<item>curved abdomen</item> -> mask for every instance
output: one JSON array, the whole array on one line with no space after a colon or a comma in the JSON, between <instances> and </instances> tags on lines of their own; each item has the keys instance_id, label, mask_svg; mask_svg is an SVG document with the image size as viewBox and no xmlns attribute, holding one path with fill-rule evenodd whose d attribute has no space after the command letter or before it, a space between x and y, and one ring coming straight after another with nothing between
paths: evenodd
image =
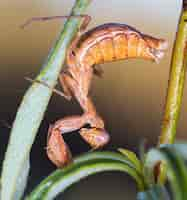
<instances>
[{"instance_id":1,"label":"curved abdomen","mask_svg":"<svg viewBox=\"0 0 187 200\"><path fill-rule=\"evenodd\" d=\"M156 61L163 57L164 53L163 52L167 47L167 42L164 40L151 37L152 36L145 35L126 25L122 25L112 24L106 24L99 27L88 32L83 35L86 39L80 42L79 46L76 51L76 55L77 59L82 64L86 64L90 65L124 59L133 58L141 58Z\"/></svg>"}]
</instances>

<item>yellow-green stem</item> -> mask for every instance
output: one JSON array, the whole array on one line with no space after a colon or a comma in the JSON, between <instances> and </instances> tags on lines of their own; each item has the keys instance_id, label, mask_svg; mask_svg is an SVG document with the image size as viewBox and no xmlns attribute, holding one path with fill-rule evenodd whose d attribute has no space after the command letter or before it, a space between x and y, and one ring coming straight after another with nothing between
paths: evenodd
<instances>
[{"instance_id":1,"label":"yellow-green stem","mask_svg":"<svg viewBox=\"0 0 187 200\"><path fill-rule=\"evenodd\" d=\"M162 123L161 135L160 136L158 145L167 144L173 144L175 139L177 127L178 119L179 119L180 111L182 100L184 86L187 58L187 49L186 51L187 43L187 11L183 10L179 20L178 29L176 36L176 40L175 41L173 50L171 63L170 74L168 85L167 95L165 109L163 118ZM158 178L158 183L162 184L165 183L166 179L166 170L167 172L166 166L163 162L160 167L160 170Z\"/></svg>"},{"instance_id":2,"label":"yellow-green stem","mask_svg":"<svg viewBox=\"0 0 187 200\"><path fill-rule=\"evenodd\" d=\"M177 124L179 117L182 99L185 78L186 66L186 60L187 56L186 52L187 32L187 19L187 11L183 11L180 18L178 27L178 31L176 36L176 40L174 46L171 64L170 75L168 86L165 110L162 123L161 135L159 139L159 145L164 144L170 144L174 143L175 138L176 134Z\"/></svg>"}]
</instances>

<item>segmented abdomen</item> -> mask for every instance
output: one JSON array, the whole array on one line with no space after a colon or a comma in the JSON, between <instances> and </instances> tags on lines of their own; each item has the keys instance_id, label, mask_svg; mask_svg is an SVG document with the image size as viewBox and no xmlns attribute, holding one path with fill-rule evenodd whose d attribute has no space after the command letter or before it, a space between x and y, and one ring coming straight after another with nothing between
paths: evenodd
<instances>
[{"instance_id":1,"label":"segmented abdomen","mask_svg":"<svg viewBox=\"0 0 187 200\"><path fill-rule=\"evenodd\" d=\"M87 64L90 65L102 63L112 61L123 59L132 58L140 58L154 60L160 59L163 55L162 49L163 50L167 48L167 44L165 40L161 39L154 38L150 36L143 34L133 28L126 25L116 24L106 24L98 27L86 33L83 36L84 39L80 40L77 50L75 52L76 56L76 60L83 64Z\"/></svg>"}]
</instances>

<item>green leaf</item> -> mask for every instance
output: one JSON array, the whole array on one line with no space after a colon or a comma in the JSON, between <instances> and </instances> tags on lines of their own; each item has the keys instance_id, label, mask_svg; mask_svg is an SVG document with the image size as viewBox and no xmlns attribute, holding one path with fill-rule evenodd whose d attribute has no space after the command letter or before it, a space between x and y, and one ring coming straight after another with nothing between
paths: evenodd
<instances>
[{"instance_id":1,"label":"green leaf","mask_svg":"<svg viewBox=\"0 0 187 200\"><path fill-rule=\"evenodd\" d=\"M117 150L127 157L130 162L133 164L131 165L134 165L137 171L141 174L142 172L142 165L140 161L137 157L135 153L126 149L120 148Z\"/></svg>"},{"instance_id":2,"label":"green leaf","mask_svg":"<svg viewBox=\"0 0 187 200\"><path fill-rule=\"evenodd\" d=\"M182 156L184 160L187 160L187 143L181 142L177 142L174 144L172 144L172 146L173 149L181 155L179 156ZM166 145L161 145L161 147L170 147L171 145L165 144Z\"/></svg>"},{"instance_id":3,"label":"green leaf","mask_svg":"<svg viewBox=\"0 0 187 200\"><path fill-rule=\"evenodd\" d=\"M75 183L81 179L93 174L105 171L120 171L128 173L132 177L136 180L139 189L142 190L144 189L144 183L142 178L130 164L129 166L129 161L125 157L118 153L106 152L95 152L93 153L86 154L75 159L73 163L67 167L62 169L57 170L41 182L37 187L26 199L29 200L43 199L48 200L52 199L62 192L71 185Z\"/></svg>"},{"instance_id":4,"label":"green leaf","mask_svg":"<svg viewBox=\"0 0 187 200\"><path fill-rule=\"evenodd\" d=\"M27 159L23 165L22 168L19 178L17 180L17 185L18 185L17 189L15 193L15 199L21 199L22 195L24 192L25 186L26 188L28 173L29 173L30 165L29 159Z\"/></svg>"},{"instance_id":5,"label":"green leaf","mask_svg":"<svg viewBox=\"0 0 187 200\"><path fill-rule=\"evenodd\" d=\"M137 196L137 200L169 200L170 198L168 193L165 187L164 186L160 186L156 185L149 190L143 192L139 192Z\"/></svg>"},{"instance_id":6,"label":"green leaf","mask_svg":"<svg viewBox=\"0 0 187 200\"><path fill-rule=\"evenodd\" d=\"M37 131L42 120L49 101L52 93L52 90L39 83L35 82L28 90L24 96L18 111L17 110L16 118L13 125L8 146L3 164L3 168L2 172L1 181L2 188L1 193L1 200L13 200L20 199L24 190L24 187L26 182L26 178L28 174L28 166L25 171L25 165L29 157L30 150L35 138ZM60 34L45 63L40 73L37 77L37 80L46 82L49 86L49 87L53 88L56 84L57 79L62 67L65 57L67 48L72 39L75 34L80 23L81 19L70 18L64 26L64 30ZM91 0L77 0L71 14L77 15L82 14L89 3ZM23 180L23 184L21 180Z\"/></svg>"},{"instance_id":7,"label":"green leaf","mask_svg":"<svg viewBox=\"0 0 187 200\"><path fill-rule=\"evenodd\" d=\"M150 171L154 169L155 164L161 160L167 163L167 174L171 187L174 199L177 200L186 200L187 198L187 169L185 165L185 163L180 154L180 152L177 152L175 147L172 145L166 145L168 146L164 146L159 149L154 149L149 152L147 156L146 163L147 164L145 164Z\"/></svg>"}]
</instances>

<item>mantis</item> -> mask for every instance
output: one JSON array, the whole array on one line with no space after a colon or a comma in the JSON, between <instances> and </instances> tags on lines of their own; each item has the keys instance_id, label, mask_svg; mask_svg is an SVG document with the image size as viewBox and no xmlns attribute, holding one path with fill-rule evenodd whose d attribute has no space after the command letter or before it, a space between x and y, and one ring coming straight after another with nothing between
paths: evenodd
<instances>
[{"instance_id":1,"label":"mantis","mask_svg":"<svg viewBox=\"0 0 187 200\"><path fill-rule=\"evenodd\" d=\"M49 127L47 141L47 154L50 160L58 167L63 167L72 161L72 157L70 149L63 139L63 134L78 130L80 135L94 150L102 147L108 143L110 139L108 132L105 129L104 121L97 112L89 93L93 75L101 76L103 72L101 68L98 67L98 64L107 62L136 58L140 58L156 62L163 58L166 48L167 50L168 45L167 41L163 39L159 39L142 33L134 28L125 24L111 23L100 25L86 32L84 32L91 19L91 17L87 15L79 15L77 16L58 16L33 18L26 22L23 27L27 25L32 21L47 20L58 18L80 17L83 18L79 31L75 38L72 41L67 51L66 58L67 67L62 71L59 77L60 84L62 85L64 97L69 101L73 97L77 100L83 110L83 114L65 117L57 121ZM85 128L84 125L89 125L89 128Z\"/></svg>"}]
</instances>

